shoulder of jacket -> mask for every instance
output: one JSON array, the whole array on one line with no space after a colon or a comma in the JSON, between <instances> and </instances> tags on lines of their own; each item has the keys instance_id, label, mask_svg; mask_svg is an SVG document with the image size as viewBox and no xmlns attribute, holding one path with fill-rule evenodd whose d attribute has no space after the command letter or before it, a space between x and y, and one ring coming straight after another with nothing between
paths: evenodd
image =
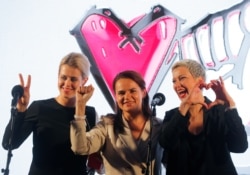
<instances>
[{"instance_id":1,"label":"shoulder of jacket","mask_svg":"<svg viewBox=\"0 0 250 175\"><path fill-rule=\"evenodd\" d=\"M167 121L171 119L178 111L178 107L171 109L165 112L164 121Z\"/></svg>"},{"instance_id":2,"label":"shoulder of jacket","mask_svg":"<svg viewBox=\"0 0 250 175\"><path fill-rule=\"evenodd\" d=\"M161 124L163 121L163 119L156 117L155 116L154 120L156 123Z\"/></svg>"},{"instance_id":3,"label":"shoulder of jacket","mask_svg":"<svg viewBox=\"0 0 250 175\"><path fill-rule=\"evenodd\" d=\"M105 124L113 124L114 123L115 115L113 114L106 114L108 115L103 115L101 116L101 120L103 120Z\"/></svg>"},{"instance_id":4,"label":"shoulder of jacket","mask_svg":"<svg viewBox=\"0 0 250 175\"><path fill-rule=\"evenodd\" d=\"M95 107L91 106L86 106L86 110L90 110L95 111Z\"/></svg>"},{"instance_id":5,"label":"shoulder of jacket","mask_svg":"<svg viewBox=\"0 0 250 175\"><path fill-rule=\"evenodd\" d=\"M172 114L177 112L178 111L178 107L171 109L165 112L165 115L167 115L171 114L172 116Z\"/></svg>"},{"instance_id":6,"label":"shoulder of jacket","mask_svg":"<svg viewBox=\"0 0 250 175\"><path fill-rule=\"evenodd\" d=\"M95 107L91 106L87 106L85 107L86 113L89 113L96 114L96 112Z\"/></svg>"}]
</instances>

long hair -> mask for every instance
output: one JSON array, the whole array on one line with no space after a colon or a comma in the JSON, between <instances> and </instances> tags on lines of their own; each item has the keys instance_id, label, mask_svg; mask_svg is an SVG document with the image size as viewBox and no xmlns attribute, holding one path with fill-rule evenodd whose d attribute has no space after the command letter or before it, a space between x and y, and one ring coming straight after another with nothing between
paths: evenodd
<instances>
[{"instance_id":1,"label":"long hair","mask_svg":"<svg viewBox=\"0 0 250 175\"><path fill-rule=\"evenodd\" d=\"M127 71L123 71L116 75L116 76L113 81L113 90L115 93L115 87L116 83L119 79L126 78L130 79L137 83L142 90L145 90L146 88L146 84L144 80L141 75L137 72L132 70L125 70ZM123 133L124 131L124 125L122 119L122 111L118 106L116 103L116 112L114 120L114 126L115 132ZM149 96L147 92L146 91L146 96L143 98L142 109L143 114L148 118L152 115L152 112L150 108L149 101Z\"/></svg>"}]
</instances>

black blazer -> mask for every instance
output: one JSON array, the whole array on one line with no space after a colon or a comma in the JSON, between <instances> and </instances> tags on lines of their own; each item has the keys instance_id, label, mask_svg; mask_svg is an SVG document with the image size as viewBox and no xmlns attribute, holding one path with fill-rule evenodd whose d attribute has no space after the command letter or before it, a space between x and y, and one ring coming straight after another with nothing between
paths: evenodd
<instances>
[{"instance_id":1,"label":"black blazer","mask_svg":"<svg viewBox=\"0 0 250 175\"><path fill-rule=\"evenodd\" d=\"M243 153L248 147L247 135L244 127L236 109L225 111L225 106L218 105L208 110L204 109L204 127L202 133L196 136L190 134L187 128L188 124L189 116L182 116L177 108L167 111L164 118L162 131L159 139L160 144L164 149L164 155L163 162L166 166L167 175L237 175L235 167L230 156L230 152L239 153ZM206 97L206 103L210 102Z\"/></svg>"}]
</instances>

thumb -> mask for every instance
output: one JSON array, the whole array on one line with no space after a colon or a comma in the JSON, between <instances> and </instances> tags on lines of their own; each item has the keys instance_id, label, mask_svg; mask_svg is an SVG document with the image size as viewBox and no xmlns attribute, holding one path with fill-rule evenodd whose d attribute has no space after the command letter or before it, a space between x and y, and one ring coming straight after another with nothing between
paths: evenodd
<instances>
[{"instance_id":1,"label":"thumb","mask_svg":"<svg viewBox=\"0 0 250 175\"><path fill-rule=\"evenodd\" d=\"M204 102L200 104L203 106L207 109L210 107L207 105L208 104Z\"/></svg>"}]
</instances>

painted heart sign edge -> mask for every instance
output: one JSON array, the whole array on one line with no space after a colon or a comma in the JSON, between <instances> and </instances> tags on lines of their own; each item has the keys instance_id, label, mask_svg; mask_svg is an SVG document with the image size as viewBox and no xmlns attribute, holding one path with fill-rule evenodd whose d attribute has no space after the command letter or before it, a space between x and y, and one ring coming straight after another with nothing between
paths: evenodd
<instances>
[{"instance_id":1,"label":"painted heart sign edge","mask_svg":"<svg viewBox=\"0 0 250 175\"><path fill-rule=\"evenodd\" d=\"M112 93L110 89L107 85L107 83L103 77L103 73L98 66L98 61L100 61L96 59L86 38L83 34L82 30L84 23L91 15L107 15L109 19L113 20L116 25L120 27L122 32L127 33L132 31L137 34L143 29L149 26L149 24L159 19L167 16L171 16L176 21L178 26L184 21L177 16L170 12L170 11L159 5L153 7L151 12L145 15L140 19L136 23L136 24L131 27L129 27L117 18L115 14L109 9L97 9L93 7L89 10L83 19L78 23L74 29L69 32L74 35L83 53L88 57L90 62L92 66L91 68L91 72L98 85L112 108L114 110L115 104ZM169 59L169 55L172 54L173 56L173 49L172 46L177 44L173 42L176 34L173 33L173 35L169 44L165 49L163 54L162 54L160 63L157 68L154 69L155 71L154 79L152 78L151 82L148 83L149 89L149 95L151 98L158 89L161 83L169 69L170 65L165 63L172 63L173 59ZM138 39L138 34L134 37ZM170 51L169 52L169 48L172 48ZM154 83L156 81L159 83Z\"/></svg>"}]
</instances>

